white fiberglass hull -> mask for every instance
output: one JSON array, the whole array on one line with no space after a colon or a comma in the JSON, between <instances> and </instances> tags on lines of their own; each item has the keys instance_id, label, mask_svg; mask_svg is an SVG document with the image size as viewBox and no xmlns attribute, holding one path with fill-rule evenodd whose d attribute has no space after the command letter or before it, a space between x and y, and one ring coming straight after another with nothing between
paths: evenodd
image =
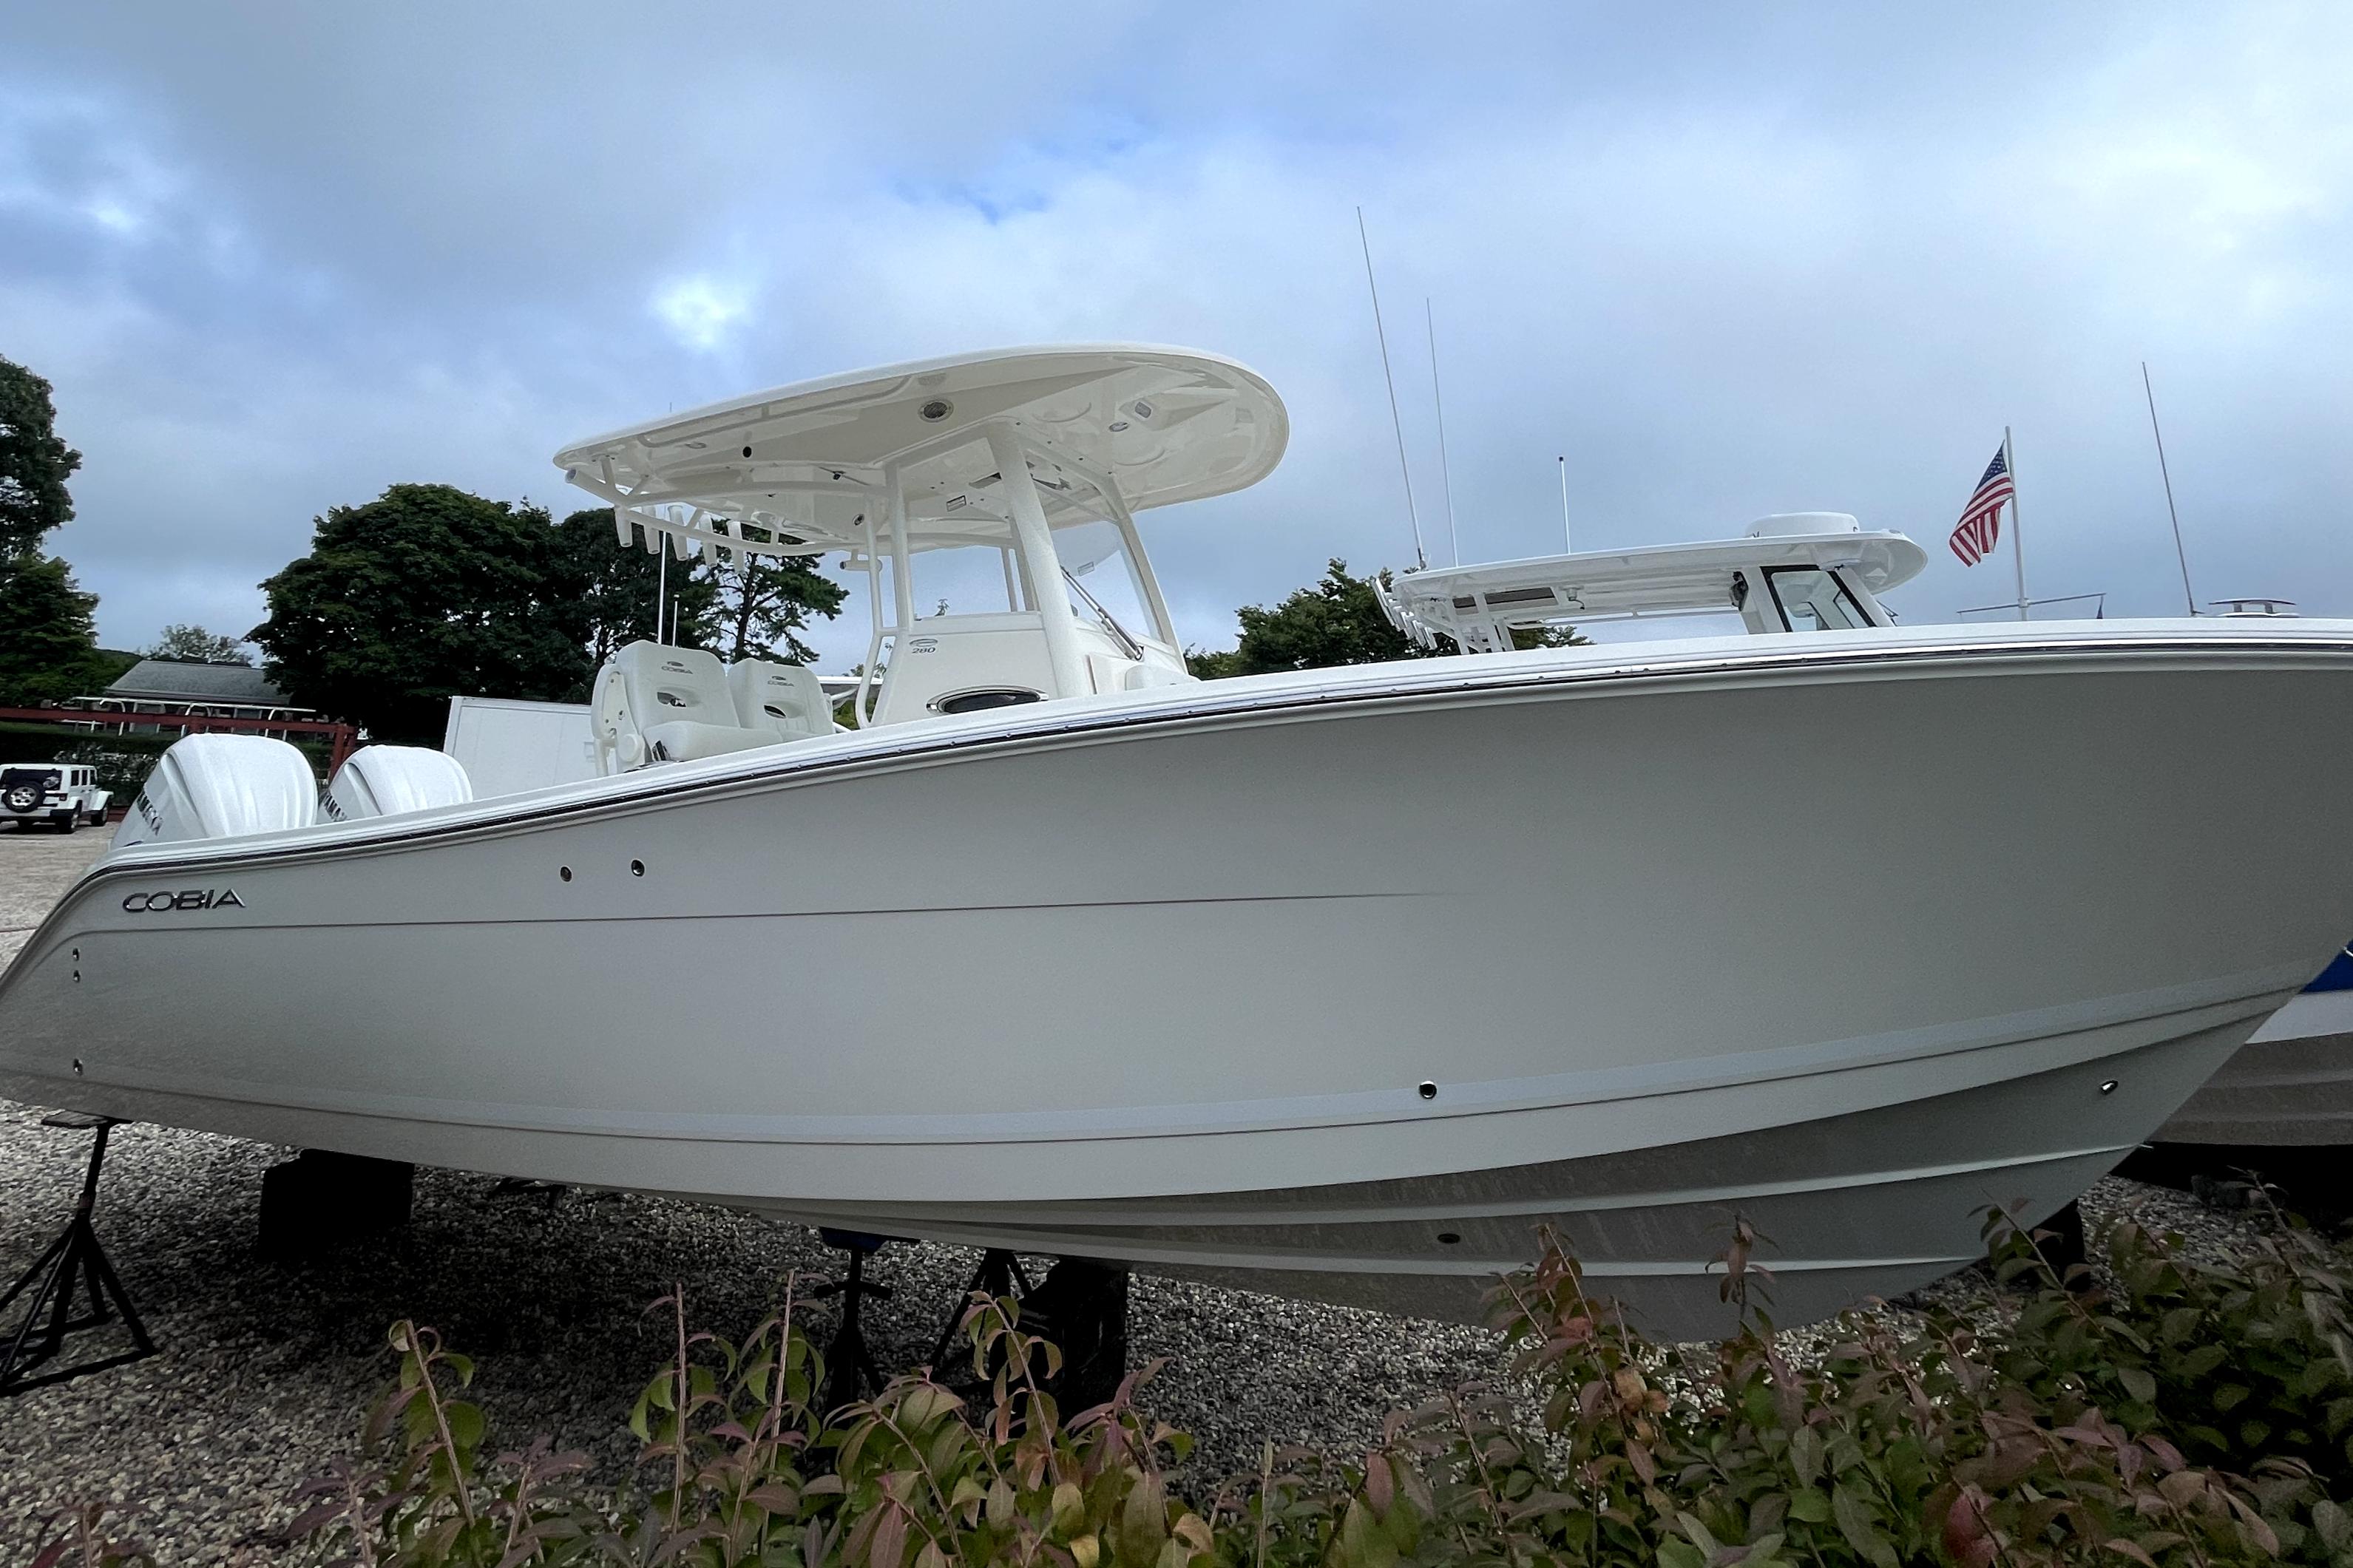
<instances>
[{"instance_id":1,"label":"white fiberglass hull","mask_svg":"<svg viewBox=\"0 0 2353 1568\"><path fill-rule=\"evenodd\" d=\"M2328 990L2300 993L2261 1026L2248 1042L2159 1130L2158 1141L2259 1149L2353 1145L2353 990Z\"/></svg>"},{"instance_id":2,"label":"white fiberglass hull","mask_svg":"<svg viewBox=\"0 0 2353 1568\"><path fill-rule=\"evenodd\" d=\"M2353 736L2306 718L2353 697L2353 626L2299 621L2294 635L2191 624L1894 631L1527 653L1224 683L863 733L403 818L112 857L74 889L0 984L0 1094L433 1165L670 1193L861 1228L1103 1257L1312 1296L1460 1314L1554 1222L1607 1285L1663 1332L1723 1325L1708 1267L1743 1215L1763 1231L1785 1322L1926 1280L1975 1256L1983 1208L2013 1202L2040 1220L2153 1131L2353 931L2353 851L2333 852Z\"/></svg>"}]
</instances>

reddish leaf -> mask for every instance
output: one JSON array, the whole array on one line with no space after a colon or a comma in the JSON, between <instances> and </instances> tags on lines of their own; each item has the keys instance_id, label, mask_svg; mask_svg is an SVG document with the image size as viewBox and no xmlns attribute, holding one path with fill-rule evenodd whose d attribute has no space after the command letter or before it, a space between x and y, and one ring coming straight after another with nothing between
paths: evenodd
<instances>
[{"instance_id":1,"label":"reddish leaf","mask_svg":"<svg viewBox=\"0 0 2353 1568\"><path fill-rule=\"evenodd\" d=\"M1962 1488L1949 1500L1943 1517L1941 1532L1946 1552L1957 1562L1972 1562L1981 1546L1990 1544L1989 1533L1983 1510L1982 1495L1973 1488Z\"/></svg>"},{"instance_id":2,"label":"reddish leaf","mask_svg":"<svg viewBox=\"0 0 2353 1568\"><path fill-rule=\"evenodd\" d=\"M877 1521L867 1544L867 1561L871 1568L898 1568L904 1554L906 1523L904 1515L897 1508L886 1508Z\"/></svg>"},{"instance_id":3,"label":"reddish leaf","mask_svg":"<svg viewBox=\"0 0 2353 1568\"><path fill-rule=\"evenodd\" d=\"M2222 1494L2232 1510L2238 1514L2244 1527L2261 1550L2275 1559L2280 1553L2280 1544L2275 1533L2265 1520L2233 1492L2226 1491Z\"/></svg>"}]
</instances>

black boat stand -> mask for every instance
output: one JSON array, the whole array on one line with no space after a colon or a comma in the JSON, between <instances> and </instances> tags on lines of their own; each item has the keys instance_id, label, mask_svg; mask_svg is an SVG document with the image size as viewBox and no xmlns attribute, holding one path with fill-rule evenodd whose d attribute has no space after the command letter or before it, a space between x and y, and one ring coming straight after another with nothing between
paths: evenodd
<instances>
[{"instance_id":1,"label":"black boat stand","mask_svg":"<svg viewBox=\"0 0 2353 1568\"><path fill-rule=\"evenodd\" d=\"M1010 1296L1018 1300L1031 1294L1031 1286L1016 1255L1004 1249L989 1248L985 1253L963 1295L957 1299L941 1330L928 1363L934 1377L952 1383L956 1381L946 1373L950 1352L959 1342L974 1293L984 1293L993 1300Z\"/></svg>"},{"instance_id":2,"label":"black boat stand","mask_svg":"<svg viewBox=\"0 0 2353 1568\"><path fill-rule=\"evenodd\" d=\"M932 1375L953 1386L968 1386L970 1378L949 1374L945 1363L958 1339L974 1291L1018 1300L1025 1331L1050 1339L1063 1352L1059 1375L1044 1381L1046 1389L1071 1414L1105 1402L1114 1394L1125 1375L1129 1277L1125 1266L1082 1258L1058 1258L1045 1278L1033 1287L1018 1257L1008 1249L987 1248L938 1335L929 1364ZM821 1404L829 1412L857 1400L864 1390L880 1391L885 1384L863 1336L860 1310L865 1298L888 1299L893 1291L866 1279L866 1260L892 1237L820 1227L823 1244L848 1255L846 1277L810 1290L811 1299L841 1297L840 1315L824 1354L826 1375Z\"/></svg>"},{"instance_id":3,"label":"black boat stand","mask_svg":"<svg viewBox=\"0 0 2353 1568\"><path fill-rule=\"evenodd\" d=\"M847 1274L842 1280L818 1286L807 1293L813 1300L839 1295L841 1307L836 1331L825 1352L826 1379L821 1396L823 1409L828 1413L856 1401L863 1389L879 1393L885 1384L863 1337L860 1311L864 1298L888 1299L894 1293L890 1287L870 1282L865 1278L865 1261L890 1238L824 1227L818 1232L825 1245L847 1253Z\"/></svg>"},{"instance_id":4,"label":"black boat stand","mask_svg":"<svg viewBox=\"0 0 2353 1568\"><path fill-rule=\"evenodd\" d=\"M44 1119L45 1127L93 1131L94 1135L81 1195L67 1227L0 1299L0 1315L20 1296L28 1296L24 1319L0 1352L0 1395L9 1395L133 1362L155 1353L155 1348L97 1237L92 1220L108 1136L118 1119L62 1112ZM132 1341L132 1350L33 1377L26 1373L61 1352L66 1335L110 1322L118 1312ZM82 1283L89 1300L87 1310L77 1317L73 1304L77 1279ZM46 1312L47 1326L36 1332Z\"/></svg>"}]
</instances>

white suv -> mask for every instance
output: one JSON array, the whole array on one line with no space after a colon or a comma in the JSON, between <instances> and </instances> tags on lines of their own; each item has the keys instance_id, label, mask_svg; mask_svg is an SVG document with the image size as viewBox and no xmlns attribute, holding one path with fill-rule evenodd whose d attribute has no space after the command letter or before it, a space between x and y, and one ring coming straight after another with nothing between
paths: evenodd
<instances>
[{"instance_id":1,"label":"white suv","mask_svg":"<svg viewBox=\"0 0 2353 1568\"><path fill-rule=\"evenodd\" d=\"M83 824L104 825L110 793L96 786L94 769L90 765L64 763L0 765L0 819L27 826L43 822L64 833L71 833Z\"/></svg>"}]
</instances>

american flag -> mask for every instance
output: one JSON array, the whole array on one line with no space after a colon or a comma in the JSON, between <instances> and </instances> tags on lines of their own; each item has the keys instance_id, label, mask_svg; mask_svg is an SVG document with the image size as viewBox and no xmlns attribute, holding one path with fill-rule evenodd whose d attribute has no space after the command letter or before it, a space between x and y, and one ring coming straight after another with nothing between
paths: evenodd
<instances>
[{"instance_id":1,"label":"american flag","mask_svg":"<svg viewBox=\"0 0 2353 1568\"><path fill-rule=\"evenodd\" d=\"M1999 538L2000 510L2013 496L2014 488L2008 466L2006 448L1998 448L1947 542L1954 552L1965 564L1973 565L1993 552Z\"/></svg>"}]
</instances>

